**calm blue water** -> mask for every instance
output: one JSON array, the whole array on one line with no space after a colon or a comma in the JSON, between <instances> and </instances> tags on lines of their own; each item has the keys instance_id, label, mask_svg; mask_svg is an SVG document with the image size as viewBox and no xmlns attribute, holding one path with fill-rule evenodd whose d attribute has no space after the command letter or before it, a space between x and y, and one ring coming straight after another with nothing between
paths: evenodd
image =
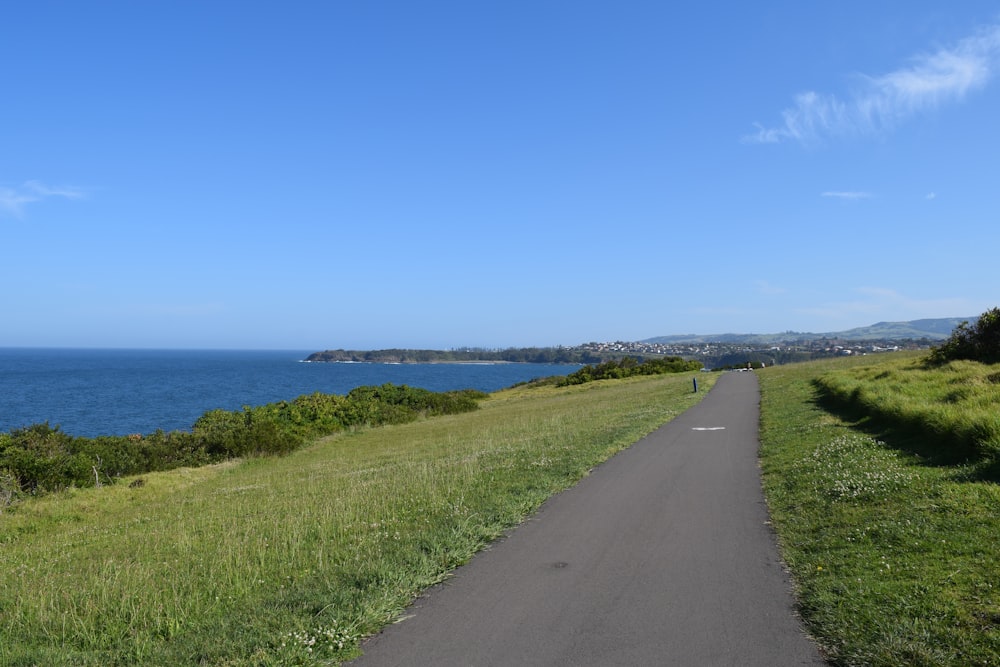
<instances>
[{"instance_id":1,"label":"calm blue water","mask_svg":"<svg viewBox=\"0 0 1000 667\"><path fill-rule=\"evenodd\" d=\"M47 421L74 436L118 435L188 429L208 409L238 410L244 405L261 405L316 392L345 394L355 387L389 382L440 391L470 388L491 392L530 379L573 372L579 366L538 364L381 364L301 363L313 351L207 351L171 350L20 349L0 348L0 432Z\"/></svg>"}]
</instances>

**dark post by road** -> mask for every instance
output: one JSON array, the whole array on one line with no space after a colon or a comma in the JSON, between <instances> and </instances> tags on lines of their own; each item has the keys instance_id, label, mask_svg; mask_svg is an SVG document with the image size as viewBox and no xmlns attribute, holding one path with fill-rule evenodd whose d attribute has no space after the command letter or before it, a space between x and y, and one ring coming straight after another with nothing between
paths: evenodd
<instances>
[{"instance_id":1,"label":"dark post by road","mask_svg":"<svg viewBox=\"0 0 1000 667\"><path fill-rule=\"evenodd\" d=\"M694 393L696 393L699 391L698 390L697 377L693 378L693 385Z\"/></svg>"}]
</instances>

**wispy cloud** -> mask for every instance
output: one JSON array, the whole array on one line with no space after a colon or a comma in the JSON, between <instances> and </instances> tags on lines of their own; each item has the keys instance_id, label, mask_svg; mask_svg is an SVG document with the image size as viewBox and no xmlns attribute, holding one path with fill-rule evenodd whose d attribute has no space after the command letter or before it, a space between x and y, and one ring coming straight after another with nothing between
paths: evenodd
<instances>
[{"instance_id":1,"label":"wispy cloud","mask_svg":"<svg viewBox=\"0 0 1000 667\"><path fill-rule=\"evenodd\" d=\"M765 280L756 280L754 283L757 292L764 295L778 295L787 293L787 289L783 287L771 284L771 283Z\"/></svg>"},{"instance_id":2,"label":"wispy cloud","mask_svg":"<svg viewBox=\"0 0 1000 667\"><path fill-rule=\"evenodd\" d=\"M913 57L908 65L880 76L858 75L859 88L844 99L834 95L807 91L794 96L794 105L782 111L782 122L770 127L755 123L757 131L742 138L746 143L774 143L790 140L812 144L828 137L868 134L888 130L904 119L924 110L961 99L970 91L984 87L1000 68L1000 25L991 25L960 41L953 47Z\"/></svg>"},{"instance_id":3,"label":"wispy cloud","mask_svg":"<svg viewBox=\"0 0 1000 667\"><path fill-rule=\"evenodd\" d=\"M833 198L845 200L856 200L872 198L872 194L867 192L859 191L827 191L820 194L822 197Z\"/></svg>"},{"instance_id":4,"label":"wispy cloud","mask_svg":"<svg viewBox=\"0 0 1000 667\"><path fill-rule=\"evenodd\" d=\"M919 299L910 297L892 288L876 287L862 287L853 290L853 298L841 301L833 301L811 307L798 309L799 313L822 318L833 323L858 322L859 317L872 318L872 321L907 321L915 319L954 316L961 316L974 310L970 301L964 298L930 299Z\"/></svg>"},{"instance_id":5,"label":"wispy cloud","mask_svg":"<svg viewBox=\"0 0 1000 667\"><path fill-rule=\"evenodd\" d=\"M49 186L38 181L30 180L17 187L10 187L0 186L0 213L5 213L19 218L23 216L25 207L30 204L54 197L73 199L79 199L85 197L85 192L80 188L64 186Z\"/></svg>"},{"instance_id":6,"label":"wispy cloud","mask_svg":"<svg viewBox=\"0 0 1000 667\"><path fill-rule=\"evenodd\" d=\"M33 198L13 189L0 186L0 211L19 217L24 206L28 203L35 201Z\"/></svg>"}]
</instances>

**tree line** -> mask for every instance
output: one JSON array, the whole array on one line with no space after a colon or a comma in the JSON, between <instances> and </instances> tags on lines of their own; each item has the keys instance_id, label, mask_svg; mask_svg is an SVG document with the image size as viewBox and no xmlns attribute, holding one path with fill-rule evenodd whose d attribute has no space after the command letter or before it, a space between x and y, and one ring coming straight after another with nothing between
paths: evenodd
<instances>
[{"instance_id":1,"label":"tree line","mask_svg":"<svg viewBox=\"0 0 1000 667\"><path fill-rule=\"evenodd\" d=\"M603 379L617 379L643 375L653 375L694 371L700 370L703 366L700 361L688 361L676 356L653 359L641 362L631 357L625 357L619 360L611 360L595 365L587 365L577 371L566 376L557 382L557 386L570 386Z\"/></svg>"},{"instance_id":2,"label":"tree line","mask_svg":"<svg viewBox=\"0 0 1000 667\"><path fill-rule=\"evenodd\" d=\"M363 351L338 349L312 353L305 360L312 362L355 362L388 363L483 362L535 363L548 364L591 364L606 361L606 357L591 351L578 348L556 347L530 347L493 350L478 348L467 348L448 350L429 350L391 349Z\"/></svg>"}]
</instances>

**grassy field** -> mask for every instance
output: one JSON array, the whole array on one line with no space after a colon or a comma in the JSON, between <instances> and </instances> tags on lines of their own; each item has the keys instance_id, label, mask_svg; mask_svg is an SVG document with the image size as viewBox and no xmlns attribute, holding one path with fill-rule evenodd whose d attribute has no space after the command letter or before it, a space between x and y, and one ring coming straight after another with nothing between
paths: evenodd
<instances>
[{"instance_id":1,"label":"grassy field","mask_svg":"<svg viewBox=\"0 0 1000 667\"><path fill-rule=\"evenodd\" d=\"M891 666L936 665L1000 665L1000 492L997 459L1000 367L958 361L939 368L926 368L916 354L895 354L769 368L759 374L762 387L762 462L766 492L784 556L798 585L802 616L833 664Z\"/></svg>"},{"instance_id":2,"label":"grassy field","mask_svg":"<svg viewBox=\"0 0 1000 667\"><path fill-rule=\"evenodd\" d=\"M261 665L332 664L355 653L359 638L376 630L399 613L419 590L444 578L449 571L536 509L545 498L579 480L588 470L701 399L716 377L699 375L701 394L691 392L691 374L590 383L568 388L520 388L494 394L479 411L332 437L282 458L261 458L156 474L101 489L78 489L22 502L0 516L0 665Z\"/></svg>"},{"instance_id":3,"label":"grassy field","mask_svg":"<svg viewBox=\"0 0 1000 667\"><path fill-rule=\"evenodd\" d=\"M698 401L717 376L699 374L702 394L691 393L691 374L599 382L567 388L519 388L493 394L479 411L327 438L283 458L262 458L147 475L134 483L67 492L29 500L0 516L0 665L332 665L355 654L358 640L394 618L421 589L445 578L450 570L536 509L544 499L586 475L589 469ZM761 456L764 486L786 562L793 573L806 626L834 665L1000 665L1000 476L997 414L1000 367L961 361L930 369L919 355L902 353L797 364L757 371L761 384Z\"/></svg>"}]
</instances>

